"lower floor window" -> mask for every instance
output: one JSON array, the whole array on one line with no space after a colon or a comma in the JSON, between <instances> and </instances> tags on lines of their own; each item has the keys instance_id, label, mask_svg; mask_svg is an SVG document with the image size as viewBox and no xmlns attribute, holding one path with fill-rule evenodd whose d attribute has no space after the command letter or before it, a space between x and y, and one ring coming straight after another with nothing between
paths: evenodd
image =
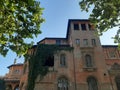
<instances>
[{"instance_id":1,"label":"lower floor window","mask_svg":"<svg viewBox=\"0 0 120 90\"><path fill-rule=\"evenodd\" d=\"M68 90L68 80L65 78L62 78L58 79L58 90Z\"/></svg>"},{"instance_id":2,"label":"lower floor window","mask_svg":"<svg viewBox=\"0 0 120 90\"><path fill-rule=\"evenodd\" d=\"M94 77L89 77L87 80L88 86L88 90L98 90L97 81Z\"/></svg>"}]
</instances>

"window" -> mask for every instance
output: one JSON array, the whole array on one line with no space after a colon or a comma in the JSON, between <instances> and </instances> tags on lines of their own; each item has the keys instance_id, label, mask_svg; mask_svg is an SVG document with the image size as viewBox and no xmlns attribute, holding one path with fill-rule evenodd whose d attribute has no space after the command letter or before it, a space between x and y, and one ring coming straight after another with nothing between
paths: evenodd
<instances>
[{"instance_id":1,"label":"window","mask_svg":"<svg viewBox=\"0 0 120 90\"><path fill-rule=\"evenodd\" d=\"M95 46L96 44L96 43L95 39L92 39L92 45Z\"/></svg>"},{"instance_id":2,"label":"window","mask_svg":"<svg viewBox=\"0 0 120 90\"><path fill-rule=\"evenodd\" d=\"M79 24L74 24L74 30L79 30Z\"/></svg>"},{"instance_id":3,"label":"window","mask_svg":"<svg viewBox=\"0 0 120 90\"><path fill-rule=\"evenodd\" d=\"M53 56L49 55L50 56L46 57L46 59L44 63L44 66L53 67L54 65L54 56L52 55Z\"/></svg>"},{"instance_id":4,"label":"window","mask_svg":"<svg viewBox=\"0 0 120 90\"><path fill-rule=\"evenodd\" d=\"M89 77L87 80L88 86L88 90L98 90L97 81L94 77Z\"/></svg>"},{"instance_id":5,"label":"window","mask_svg":"<svg viewBox=\"0 0 120 90\"><path fill-rule=\"evenodd\" d=\"M92 60L90 55L86 55L85 57L85 61L86 67L92 67L93 65L92 64Z\"/></svg>"},{"instance_id":6,"label":"window","mask_svg":"<svg viewBox=\"0 0 120 90\"><path fill-rule=\"evenodd\" d=\"M14 73L17 74L21 71L18 70L14 70Z\"/></svg>"},{"instance_id":7,"label":"window","mask_svg":"<svg viewBox=\"0 0 120 90\"><path fill-rule=\"evenodd\" d=\"M115 79L116 84L117 88L117 90L120 90L120 76L116 76Z\"/></svg>"},{"instance_id":8,"label":"window","mask_svg":"<svg viewBox=\"0 0 120 90\"><path fill-rule=\"evenodd\" d=\"M61 44L61 40L56 40L56 44L59 45Z\"/></svg>"},{"instance_id":9,"label":"window","mask_svg":"<svg viewBox=\"0 0 120 90\"><path fill-rule=\"evenodd\" d=\"M65 78L60 78L58 81L58 90L68 90L68 80Z\"/></svg>"},{"instance_id":10,"label":"window","mask_svg":"<svg viewBox=\"0 0 120 90\"><path fill-rule=\"evenodd\" d=\"M61 54L60 57L60 66L66 66L66 58L65 54Z\"/></svg>"},{"instance_id":11,"label":"window","mask_svg":"<svg viewBox=\"0 0 120 90\"><path fill-rule=\"evenodd\" d=\"M88 45L88 39L83 39L83 43L85 46Z\"/></svg>"},{"instance_id":12,"label":"window","mask_svg":"<svg viewBox=\"0 0 120 90\"><path fill-rule=\"evenodd\" d=\"M90 30L94 30L92 25L90 24L88 24L89 31Z\"/></svg>"},{"instance_id":13,"label":"window","mask_svg":"<svg viewBox=\"0 0 120 90\"><path fill-rule=\"evenodd\" d=\"M115 52L116 51L111 51L110 53L109 51L110 57L111 58L115 58L116 57Z\"/></svg>"},{"instance_id":14,"label":"window","mask_svg":"<svg viewBox=\"0 0 120 90\"><path fill-rule=\"evenodd\" d=\"M86 24L81 24L81 28L83 31L86 30Z\"/></svg>"},{"instance_id":15,"label":"window","mask_svg":"<svg viewBox=\"0 0 120 90\"><path fill-rule=\"evenodd\" d=\"M77 45L80 45L80 39L76 39L75 42Z\"/></svg>"}]
</instances>

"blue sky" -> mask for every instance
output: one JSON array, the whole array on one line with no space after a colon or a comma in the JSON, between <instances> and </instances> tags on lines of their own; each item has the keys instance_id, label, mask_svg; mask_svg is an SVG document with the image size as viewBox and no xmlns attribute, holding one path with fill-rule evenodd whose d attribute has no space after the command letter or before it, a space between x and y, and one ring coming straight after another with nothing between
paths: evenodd
<instances>
[{"instance_id":1,"label":"blue sky","mask_svg":"<svg viewBox=\"0 0 120 90\"><path fill-rule=\"evenodd\" d=\"M81 12L79 5L79 0L41 0L41 6L45 8L43 12L43 17L47 20L41 25L41 29L42 33L36 38L34 38L34 40L35 44L42 39L46 37L65 37L66 35L68 19L88 19L89 15L89 13L83 12ZM16 59L16 57L15 53L14 53L10 51L6 57L4 57L0 56L0 76L1 76L5 75L8 71L7 67L12 64L13 64L14 60L15 57ZM112 45L114 44L112 39L111 38L114 34L115 36L116 28L114 28L109 31L104 33L103 36L100 37L102 45ZM17 62L20 63L24 61L22 57L21 59L17 58Z\"/></svg>"}]
</instances>

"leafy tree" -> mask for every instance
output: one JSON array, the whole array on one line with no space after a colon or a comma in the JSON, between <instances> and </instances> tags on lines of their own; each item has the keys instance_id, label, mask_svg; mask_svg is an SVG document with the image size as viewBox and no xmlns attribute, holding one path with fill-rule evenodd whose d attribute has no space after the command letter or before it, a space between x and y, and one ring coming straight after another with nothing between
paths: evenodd
<instances>
[{"instance_id":1,"label":"leafy tree","mask_svg":"<svg viewBox=\"0 0 120 90\"><path fill-rule=\"evenodd\" d=\"M40 28L41 23L45 20L41 17L43 8L40 7L40 2L33 0L0 0L0 54L4 56L6 55L9 50L13 50L11 51L16 52L17 55L22 55L26 53L27 49L31 46L32 42L30 43L25 42L26 39L32 39L36 36L41 33Z\"/></svg>"},{"instance_id":2,"label":"leafy tree","mask_svg":"<svg viewBox=\"0 0 120 90\"><path fill-rule=\"evenodd\" d=\"M0 79L0 90L5 90L5 84L4 80Z\"/></svg>"},{"instance_id":3,"label":"leafy tree","mask_svg":"<svg viewBox=\"0 0 120 90\"><path fill-rule=\"evenodd\" d=\"M88 12L90 8L93 8L90 17L91 22L95 25L95 28L97 28L98 34L101 35L102 35L102 33L114 27L119 27L117 31L117 33L114 38L115 39L115 43L120 43L120 35L119 37L120 33L120 0L81 0L80 3L79 3L82 10L82 11L86 11Z\"/></svg>"}]
</instances>

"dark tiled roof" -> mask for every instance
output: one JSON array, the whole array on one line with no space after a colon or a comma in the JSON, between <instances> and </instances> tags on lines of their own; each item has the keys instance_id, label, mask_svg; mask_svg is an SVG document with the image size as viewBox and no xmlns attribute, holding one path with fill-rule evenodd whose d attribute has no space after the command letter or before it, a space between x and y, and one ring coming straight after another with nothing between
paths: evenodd
<instances>
[{"instance_id":1,"label":"dark tiled roof","mask_svg":"<svg viewBox=\"0 0 120 90\"><path fill-rule=\"evenodd\" d=\"M113 47L118 47L118 45L102 45L103 49L105 46L106 48Z\"/></svg>"},{"instance_id":2,"label":"dark tiled roof","mask_svg":"<svg viewBox=\"0 0 120 90\"><path fill-rule=\"evenodd\" d=\"M24 64L20 63L16 63L18 64L13 64L7 67L8 68L12 67L13 66L22 66Z\"/></svg>"},{"instance_id":3,"label":"dark tiled roof","mask_svg":"<svg viewBox=\"0 0 120 90\"><path fill-rule=\"evenodd\" d=\"M66 40L66 38L62 38L54 37L47 37L38 42L39 43L47 39L49 40L53 39L51 40Z\"/></svg>"}]
</instances>

